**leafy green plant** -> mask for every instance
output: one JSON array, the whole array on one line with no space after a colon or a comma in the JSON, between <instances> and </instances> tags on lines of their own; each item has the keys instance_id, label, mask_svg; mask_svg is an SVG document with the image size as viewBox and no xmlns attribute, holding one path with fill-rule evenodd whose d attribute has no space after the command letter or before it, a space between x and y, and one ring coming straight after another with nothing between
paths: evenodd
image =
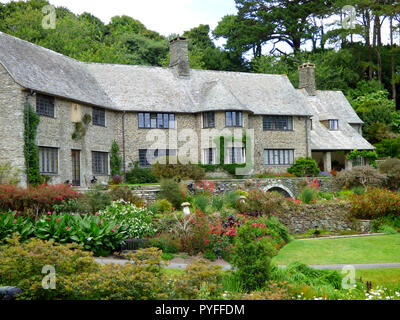
<instances>
[{"instance_id":1,"label":"leafy green plant","mask_svg":"<svg viewBox=\"0 0 400 320\"><path fill-rule=\"evenodd\" d=\"M221 211L224 205L224 198L221 196L213 196L211 201L212 205L212 208L216 210L217 211Z\"/></svg>"},{"instance_id":2,"label":"leafy green plant","mask_svg":"<svg viewBox=\"0 0 400 320\"><path fill-rule=\"evenodd\" d=\"M232 265L238 269L235 272L242 283L244 288L249 291L265 287L265 283L269 278L271 258L276 254L276 250L267 237L260 237L257 228L264 228L260 226L254 226L251 222L247 222L239 228L235 241L235 245L233 249Z\"/></svg>"},{"instance_id":3,"label":"leafy green plant","mask_svg":"<svg viewBox=\"0 0 400 320\"><path fill-rule=\"evenodd\" d=\"M207 250L203 253L203 257L206 259L213 261L215 261L217 258L216 254L211 250Z\"/></svg>"},{"instance_id":4,"label":"leafy green plant","mask_svg":"<svg viewBox=\"0 0 400 320\"><path fill-rule=\"evenodd\" d=\"M122 159L120 153L120 149L118 143L115 141L114 140L111 147L110 156L110 162L111 174L112 176L117 175L121 176L121 171Z\"/></svg>"},{"instance_id":5,"label":"leafy green plant","mask_svg":"<svg viewBox=\"0 0 400 320\"><path fill-rule=\"evenodd\" d=\"M18 169L14 169L9 161L3 161L5 162L0 162L0 184L5 184L3 183L12 184L18 184L19 182L19 178L20 170Z\"/></svg>"},{"instance_id":6,"label":"leafy green plant","mask_svg":"<svg viewBox=\"0 0 400 320\"><path fill-rule=\"evenodd\" d=\"M169 201L165 199L162 199L157 201L157 212L164 213L173 211L172 210L172 205Z\"/></svg>"},{"instance_id":7,"label":"leafy green plant","mask_svg":"<svg viewBox=\"0 0 400 320\"><path fill-rule=\"evenodd\" d=\"M379 232L387 234L397 234L398 232L395 228L389 225L384 224L379 227L378 232Z\"/></svg>"},{"instance_id":8,"label":"leafy green plant","mask_svg":"<svg viewBox=\"0 0 400 320\"><path fill-rule=\"evenodd\" d=\"M346 157L347 160L353 160L361 158L361 157L366 159L367 160L369 165L375 167L373 168L377 168L377 163L376 161L378 157L376 151L364 150L360 151L356 149L348 153L348 154Z\"/></svg>"},{"instance_id":9,"label":"leafy green plant","mask_svg":"<svg viewBox=\"0 0 400 320\"><path fill-rule=\"evenodd\" d=\"M208 196L200 194L201 195L196 195L194 198L194 204L196 207L197 208L201 210L199 211L206 212L208 207L210 203L210 200Z\"/></svg>"},{"instance_id":10,"label":"leafy green plant","mask_svg":"<svg viewBox=\"0 0 400 320\"><path fill-rule=\"evenodd\" d=\"M152 172L155 177L162 179L173 179L179 182L180 181L186 179L195 180L195 181L199 180L204 179L205 175L204 169L196 164L189 163L185 164L179 162L178 158L170 156L164 158L158 159L156 163L152 164Z\"/></svg>"},{"instance_id":11,"label":"leafy green plant","mask_svg":"<svg viewBox=\"0 0 400 320\"><path fill-rule=\"evenodd\" d=\"M309 204L315 200L316 200L318 192L310 187L306 187L299 193L298 198L302 203Z\"/></svg>"},{"instance_id":12,"label":"leafy green plant","mask_svg":"<svg viewBox=\"0 0 400 320\"><path fill-rule=\"evenodd\" d=\"M40 118L32 107L31 105L26 105L24 112L24 155L25 159L26 173L28 178L29 184L36 185L41 182L40 173L38 153L38 147L36 143L37 130L40 120Z\"/></svg>"},{"instance_id":13,"label":"leafy green plant","mask_svg":"<svg viewBox=\"0 0 400 320\"><path fill-rule=\"evenodd\" d=\"M137 162L133 164L131 163L127 172L126 173L126 179L127 183L132 184L157 183L156 182L158 181L156 177L152 174L152 170L149 168L141 168L139 167Z\"/></svg>"},{"instance_id":14,"label":"leafy green plant","mask_svg":"<svg viewBox=\"0 0 400 320\"><path fill-rule=\"evenodd\" d=\"M295 162L287 171L292 174L296 175L298 177L308 177L317 176L320 171L317 164L314 159L307 157L309 158L298 158Z\"/></svg>"},{"instance_id":15,"label":"leafy green plant","mask_svg":"<svg viewBox=\"0 0 400 320\"><path fill-rule=\"evenodd\" d=\"M160 183L160 191L158 195L159 200L160 199L167 199L175 208L180 209L181 208L181 204L185 201L186 195L186 188L183 184L179 184L179 183L171 179L163 179Z\"/></svg>"},{"instance_id":16,"label":"leafy green plant","mask_svg":"<svg viewBox=\"0 0 400 320\"><path fill-rule=\"evenodd\" d=\"M137 208L132 204L128 203L123 200L113 202L103 210L99 211L99 217L105 218L103 220L110 220L114 221L119 225L127 228L128 232L128 236L136 239L154 235L155 231L152 219L152 212L151 212L145 208Z\"/></svg>"}]
</instances>

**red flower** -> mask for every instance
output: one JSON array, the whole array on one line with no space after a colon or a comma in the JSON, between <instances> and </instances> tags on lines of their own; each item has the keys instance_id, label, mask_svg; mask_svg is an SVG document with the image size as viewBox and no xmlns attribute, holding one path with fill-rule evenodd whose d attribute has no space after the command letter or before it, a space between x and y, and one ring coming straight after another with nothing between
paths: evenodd
<instances>
[{"instance_id":1,"label":"red flower","mask_svg":"<svg viewBox=\"0 0 400 320\"><path fill-rule=\"evenodd\" d=\"M66 229L68 232L70 229L70 227L67 226Z\"/></svg>"},{"instance_id":2,"label":"red flower","mask_svg":"<svg viewBox=\"0 0 400 320\"><path fill-rule=\"evenodd\" d=\"M14 225L17 221L17 219L14 219L13 223Z\"/></svg>"}]
</instances>

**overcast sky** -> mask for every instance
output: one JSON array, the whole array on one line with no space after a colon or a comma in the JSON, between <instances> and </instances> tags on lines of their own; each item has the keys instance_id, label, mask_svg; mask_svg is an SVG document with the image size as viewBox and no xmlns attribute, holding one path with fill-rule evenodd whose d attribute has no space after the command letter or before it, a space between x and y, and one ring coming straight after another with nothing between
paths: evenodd
<instances>
[{"instance_id":1,"label":"overcast sky","mask_svg":"<svg viewBox=\"0 0 400 320\"><path fill-rule=\"evenodd\" d=\"M101 0L50 0L51 4L57 7L62 6L66 7L76 14L80 14L86 11L101 19L104 23L108 23L113 16L120 15L125 15L130 16L140 21L149 29L160 33L166 36L173 33L181 34L185 31L202 24L209 24L212 29L215 28L222 17L228 14L234 14L237 12L234 0L113 0L109 1ZM11 2L2 0L2 2Z\"/></svg>"}]
</instances>

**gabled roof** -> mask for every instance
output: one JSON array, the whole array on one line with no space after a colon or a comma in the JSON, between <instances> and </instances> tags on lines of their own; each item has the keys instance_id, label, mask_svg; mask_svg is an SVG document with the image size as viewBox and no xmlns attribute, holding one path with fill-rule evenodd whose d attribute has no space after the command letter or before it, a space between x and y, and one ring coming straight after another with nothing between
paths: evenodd
<instances>
[{"instance_id":1,"label":"gabled roof","mask_svg":"<svg viewBox=\"0 0 400 320\"><path fill-rule=\"evenodd\" d=\"M16 82L25 88L52 95L101 106L111 108L115 107L112 102L98 85L96 79L88 72L83 63L26 41L11 36L4 33L0 32L0 62L10 74Z\"/></svg>"},{"instance_id":2,"label":"gabled roof","mask_svg":"<svg viewBox=\"0 0 400 320\"><path fill-rule=\"evenodd\" d=\"M313 151L324 150L351 150L355 149L362 150L371 150L375 148L358 132L349 124L362 124L361 120L357 115L345 97L342 92L332 91L321 91L317 90L315 96L309 96L304 89L299 89L300 94L307 99L309 105L312 109L313 113L313 129L311 132L311 148ZM339 130L335 131L328 130L320 121L325 120L339 120ZM342 100L345 99L347 103Z\"/></svg>"},{"instance_id":3,"label":"gabled roof","mask_svg":"<svg viewBox=\"0 0 400 320\"><path fill-rule=\"evenodd\" d=\"M256 114L311 116L311 111L303 99L299 99L296 90L285 75L254 74L250 73L192 70L189 78L180 78L176 76L174 69L157 67L87 63L81 62L44 48L0 32L0 62L7 70L16 82L25 88L84 103L122 111L158 111L182 113L195 113L207 110L247 110Z\"/></svg>"}]
</instances>

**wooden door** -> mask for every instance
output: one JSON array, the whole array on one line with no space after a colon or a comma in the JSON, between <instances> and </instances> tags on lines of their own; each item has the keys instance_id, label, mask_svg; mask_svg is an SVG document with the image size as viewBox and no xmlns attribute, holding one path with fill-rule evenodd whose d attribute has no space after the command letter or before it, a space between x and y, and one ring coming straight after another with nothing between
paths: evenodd
<instances>
[{"instance_id":1,"label":"wooden door","mask_svg":"<svg viewBox=\"0 0 400 320\"><path fill-rule=\"evenodd\" d=\"M81 185L80 174L80 151L78 150L72 150L71 154L72 156L72 182L73 186L79 186Z\"/></svg>"}]
</instances>

